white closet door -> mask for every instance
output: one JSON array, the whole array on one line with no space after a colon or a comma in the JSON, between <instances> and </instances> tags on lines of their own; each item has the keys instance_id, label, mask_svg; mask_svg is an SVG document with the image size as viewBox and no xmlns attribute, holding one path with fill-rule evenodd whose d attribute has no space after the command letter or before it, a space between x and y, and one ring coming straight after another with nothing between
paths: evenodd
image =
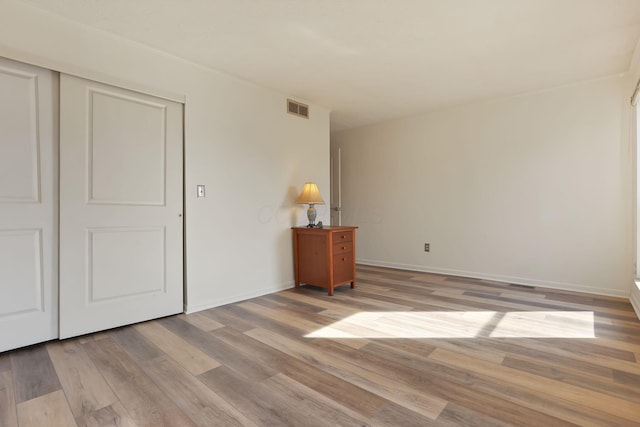
<instances>
[{"instance_id":1,"label":"white closet door","mask_svg":"<svg viewBox=\"0 0 640 427\"><path fill-rule=\"evenodd\" d=\"M182 104L66 75L60 75L60 337L65 338L177 313L183 311L183 151Z\"/></svg>"},{"instance_id":2,"label":"white closet door","mask_svg":"<svg viewBox=\"0 0 640 427\"><path fill-rule=\"evenodd\" d=\"M58 92L56 74L52 71L0 58L0 352L48 340L58 336L57 252L57 118Z\"/></svg>"}]
</instances>

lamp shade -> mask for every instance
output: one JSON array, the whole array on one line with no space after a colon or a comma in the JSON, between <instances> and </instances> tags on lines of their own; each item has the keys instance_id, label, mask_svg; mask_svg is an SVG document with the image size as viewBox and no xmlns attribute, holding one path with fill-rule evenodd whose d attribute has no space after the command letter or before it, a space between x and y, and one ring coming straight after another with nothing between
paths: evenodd
<instances>
[{"instance_id":1,"label":"lamp shade","mask_svg":"<svg viewBox=\"0 0 640 427\"><path fill-rule=\"evenodd\" d=\"M311 182L305 183L301 192L295 202L298 204L325 204L316 184Z\"/></svg>"}]
</instances>

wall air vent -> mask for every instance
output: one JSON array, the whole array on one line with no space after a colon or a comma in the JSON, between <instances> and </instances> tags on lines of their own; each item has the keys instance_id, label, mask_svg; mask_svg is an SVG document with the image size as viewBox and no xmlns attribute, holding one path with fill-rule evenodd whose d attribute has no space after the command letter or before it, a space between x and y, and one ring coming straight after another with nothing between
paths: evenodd
<instances>
[{"instance_id":1,"label":"wall air vent","mask_svg":"<svg viewBox=\"0 0 640 427\"><path fill-rule=\"evenodd\" d=\"M309 106L290 99L287 99L287 112L291 114L309 119Z\"/></svg>"}]
</instances>

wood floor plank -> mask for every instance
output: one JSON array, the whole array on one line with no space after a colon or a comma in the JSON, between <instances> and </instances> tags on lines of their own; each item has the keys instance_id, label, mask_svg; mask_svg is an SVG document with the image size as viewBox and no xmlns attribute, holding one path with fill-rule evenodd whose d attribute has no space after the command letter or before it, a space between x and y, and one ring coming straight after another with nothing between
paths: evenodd
<instances>
[{"instance_id":1,"label":"wood floor plank","mask_svg":"<svg viewBox=\"0 0 640 427\"><path fill-rule=\"evenodd\" d=\"M304 292L298 291L293 292L285 292L280 294L285 298L300 302L314 306L320 307L326 310L331 309L336 309L336 307L349 308L342 305L340 301L334 301L329 299L325 299L316 295L311 294ZM353 312L357 312L357 309L350 308Z\"/></svg>"},{"instance_id":2,"label":"wood floor plank","mask_svg":"<svg viewBox=\"0 0 640 427\"><path fill-rule=\"evenodd\" d=\"M283 374L277 374L264 382L265 385L277 393L281 394L284 398L293 402L296 407L300 408L300 412L310 414L322 414L322 421L328 425L335 426L341 426L364 425L368 421L358 412L350 409L343 405L339 399L333 399L306 386Z\"/></svg>"},{"instance_id":3,"label":"wood floor plank","mask_svg":"<svg viewBox=\"0 0 640 427\"><path fill-rule=\"evenodd\" d=\"M482 339L480 340L474 340L474 346L481 351L486 348L488 350L501 351L503 354L523 360L538 362L543 361L556 368L561 369L570 369L576 372L583 373L607 379L612 379L612 368L594 363L590 360L582 360L582 355L573 353L572 351L563 351L556 348L543 345L537 340L522 339L514 340L507 339L491 340Z\"/></svg>"},{"instance_id":4,"label":"wood floor plank","mask_svg":"<svg viewBox=\"0 0 640 427\"><path fill-rule=\"evenodd\" d=\"M366 418L359 413L348 408L341 403L339 399L334 399L317 392L309 387L283 374L277 374L264 382L264 385L274 392L282 395L285 400L291 401L300 413L312 415L313 414L322 414L322 423L331 426L343 426L366 425Z\"/></svg>"},{"instance_id":5,"label":"wood floor plank","mask_svg":"<svg viewBox=\"0 0 640 427\"><path fill-rule=\"evenodd\" d=\"M476 301L487 300L494 303L499 302L503 305L511 305L515 308L525 306L532 310L538 310L542 311L563 309L573 311L582 310L591 311L595 308L591 305L585 305L567 301L550 299L546 298L534 299L529 298L523 302L521 297L500 294L496 296L490 294L478 292L463 292L464 297L470 297L472 301ZM625 311L621 311L618 309L606 309L602 311L613 314L623 314L625 317L629 314Z\"/></svg>"},{"instance_id":6,"label":"wood floor plank","mask_svg":"<svg viewBox=\"0 0 640 427\"><path fill-rule=\"evenodd\" d=\"M268 308L252 302L248 302L237 305L240 307L263 317L275 320L283 325L293 325L299 330L302 335L307 335L315 332L321 329L330 330L337 338L341 335L350 339L343 341L344 343L355 348L360 348L369 343L369 340L360 338L352 331L341 329L336 329L332 330L328 325L332 321L320 314L310 313L302 316L302 313L281 308L277 309Z\"/></svg>"},{"instance_id":7,"label":"wood floor plank","mask_svg":"<svg viewBox=\"0 0 640 427\"><path fill-rule=\"evenodd\" d=\"M84 345L87 352L103 375L108 383L135 423L141 426L163 426L167 425L186 426L191 426L195 425L190 418L171 401L142 370L128 354L110 337L99 341L89 342Z\"/></svg>"},{"instance_id":8,"label":"wood floor plank","mask_svg":"<svg viewBox=\"0 0 640 427\"><path fill-rule=\"evenodd\" d=\"M270 388L261 382L249 382L237 373L223 366L198 376L200 380L216 393L220 395L247 416L254 423L261 426L331 426L331 424L325 421L317 414L312 415L300 412L294 401L285 398L281 395L272 392Z\"/></svg>"},{"instance_id":9,"label":"wood floor plank","mask_svg":"<svg viewBox=\"0 0 640 427\"><path fill-rule=\"evenodd\" d=\"M197 348L166 329L156 322L147 322L136 325L136 329L145 337L153 343L165 353L171 357L176 361L192 375L198 375L209 370L220 366L220 363ZM179 318L186 320L184 317Z\"/></svg>"},{"instance_id":10,"label":"wood floor plank","mask_svg":"<svg viewBox=\"0 0 640 427\"><path fill-rule=\"evenodd\" d=\"M412 310L412 306L409 304L400 304L386 300L383 298L370 298L363 292L353 292L345 295L345 303L351 302L356 306L362 306L364 309L367 306L371 307L371 311L408 311Z\"/></svg>"},{"instance_id":11,"label":"wood floor plank","mask_svg":"<svg viewBox=\"0 0 640 427\"><path fill-rule=\"evenodd\" d=\"M489 306L486 304L479 306L478 304L472 305L467 304L466 301L461 301L455 296L443 296L444 292L431 296L425 300L428 303L418 302L416 306L416 310L435 311L462 311L497 311L495 310L491 310L499 307L495 305ZM407 297L400 291L389 291L389 296L393 298L410 301L411 298Z\"/></svg>"},{"instance_id":12,"label":"wood floor plank","mask_svg":"<svg viewBox=\"0 0 640 427\"><path fill-rule=\"evenodd\" d=\"M162 357L164 354L158 347L144 337L136 327L126 327L124 328L120 328L110 331L111 338L117 342L121 348L125 350L133 359L139 362L142 362Z\"/></svg>"},{"instance_id":13,"label":"wood floor plank","mask_svg":"<svg viewBox=\"0 0 640 427\"><path fill-rule=\"evenodd\" d=\"M439 426L441 422L432 420L431 419L400 405L393 402L387 402L389 403L370 419L370 425L376 427L396 427L400 426L405 427L418 427Z\"/></svg>"},{"instance_id":14,"label":"wood floor plank","mask_svg":"<svg viewBox=\"0 0 640 427\"><path fill-rule=\"evenodd\" d=\"M182 409L197 425L204 426L216 425L231 426L256 426L253 422L201 382L191 375L187 375L183 368L167 357L144 364L144 370L164 391L178 407Z\"/></svg>"},{"instance_id":15,"label":"wood floor plank","mask_svg":"<svg viewBox=\"0 0 640 427\"><path fill-rule=\"evenodd\" d=\"M381 409L388 401L368 391L358 387L342 379L319 370L314 366L303 362L259 341L253 339L245 334L225 328L215 331L216 337L228 344L244 355L251 355L257 364L265 364L286 375L290 378L309 387L319 393L331 398L339 398L340 403L346 407L367 417L371 417Z\"/></svg>"},{"instance_id":16,"label":"wood floor plank","mask_svg":"<svg viewBox=\"0 0 640 427\"><path fill-rule=\"evenodd\" d=\"M545 393L581 406L592 408L606 414L615 409L615 414L611 414L631 421L640 423L640 413L635 403L613 398L603 393L593 391L570 385L559 386L558 382L510 368L479 360L446 350L436 349L428 358L450 366L452 365L476 372L508 384L512 384L541 393Z\"/></svg>"},{"instance_id":17,"label":"wood floor plank","mask_svg":"<svg viewBox=\"0 0 640 427\"><path fill-rule=\"evenodd\" d=\"M11 366L10 358L9 353L0 353L0 372L10 371L12 369Z\"/></svg>"},{"instance_id":18,"label":"wood floor plank","mask_svg":"<svg viewBox=\"0 0 640 427\"><path fill-rule=\"evenodd\" d=\"M258 365L251 357L240 354L231 346L220 340L212 333L207 333L185 321L178 318L166 318L159 320L160 324L192 345L198 348L218 362L234 370L242 376L255 381L261 381L276 374L276 370L269 366Z\"/></svg>"},{"instance_id":19,"label":"wood floor plank","mask_svg":"<svg viewBox=\"0 0 640 427\"><path fill-rule=\"evenodd\" d=\"M297 309L305 312L314 313L318 313L324 310L324 308L318 305L305 303L301 301L286 298L287 293L278 293L274 294L270 294L255 300L256 302L260 302L265 298L274 301L276 301L282 304L286 307L293 307Z\"/></svg>"},{"instance_id":20,"label":"wood floor plank","mask_svg":"<svg viewBox=\"0 0 640 427\"><path fill-rule=\"evenodd\" d=\"M21 402L17 405L18 417L20 427L72 427L77 425L62 390L58 390L35 398L30 400Z\"/></svg>"},{"instance_id":21,"label":"wood floor plank","mask_svg":"<svg viewBox=\"0 0 640 427\"><path fill-rule=\"evenodd\" d=\"M636 374L632 374L614 369L612 373L614 383L628 385L633 387L633 389L625 394L625 396L631 395L635 395L640 394L640 391L637 390L637 387L640 383L640 375Z\"/></svg>"},{"instance_id":22,"label":"wood floor plank","mask_svg":"<svg viewBox=\"0 0 640 427\"><path fill-rule=\"evenodd\" d=\"M541 354L548 354L562 358L566 358L573 363L586 365L590 364L598 369L615 369L634 374L640 374L640 364L634 362L611 358L582 351L576 351L571 346L565 347L561 340L551 340L547 341L536 339L522 338L511 342L516 346L520 346L528 351L529 350L537 351ZM555 342L554 346L549 344Z\"/></svg>"},{"instance_id":23,"label":"wood floor plank","mask_svg":"<svg viewBox=\"0 0 640 427\"><path fill-rule=\"evenodd\" d=\"M370 293L366 291L370 288L359 289L359 292L370 297L372 299L381 298L397 304L407 304L411 305L412 309L411 311L437 311L446 308L454 309L456 306L449 306L443 307L442 303L436 299L427 298L423 292L409 293L403 290L395 288L381 295L378 293Z\"/></svg>"},{"instance_id":24,"label":"wood floor plank","mask_svg":"<svg viewBox=\"0 0 640 427\"><path fill-rule=\"evenodd\" d=\"M514 387L510 387L501 382L491 382L467 370L453 368L435 363L428 357L430 353L426 354L414 350L415 345L401 346L388 342L374 342L362 350L373 355L372 361L385 368L386 363L393 363L405 366L416 372L414 376L421 381L428 381L432 389L437 390L438 395L449 402L447 407L452 404L465 408L471 413L476 413L488 418L493 418L496 413L500 413L500 419L510 425L522 425L522 420L535 420L536 424L550 427L566 425L567 423L539 409L555 405L554 401L545 396L539 397L523 391ZM387 362L376 361L376 358L386 359ZM406 371L404 378L413 371ZM521 403L528 402L527 406ZM442 414L438 417L439 421Z\"/></svg>"},{"instance_id":25,"label":"wood floor plank","mask_svg":"<svg viewBox=\"0 0 640 427\"><path fill-rule=\"evenodd\" d=\"M235 329L242 332L252 329L256 326L249 321L239 318L232 313L232 305L229 306L218 307L214 310L206 310L202 312L203 315L227 327Z\"/></svg>"},{"instance_id":26,"label":"wood floor plank","mask_svg":"<svg viewBox=\"0 0 640 427\"><path fill-rule=\"evenodd\" d=\"M250 322L254 325L260 325L266 329L278 331L278 332L297 336L301 336L306 333L295 324L287 323L277 319L273 319L256 310L252 311L236 303L233 308L234 309L228 312L239 319L243 319ZM231 329L239 333L243 333L235 328L225 328L225 330L221 329L212 332L212 335L217 336L219 332ZM261 309L267 310L266 306Z\"/></svg>"},{"instance_id":27,"label":"wood floor plank","mask_svg":"<svg viewBox=\"0 0 640 427\"><path fill-rule=\"evenodd\" d=\"M370 391L400 405L419 413L431 419L435 420L446 405L447 401L425 393L418 393L403 383L380 374L360 368L355 360L354 363L335 358L323 351L316 351L308 346L263 329L257 328L245 333L253 338L279 349L295 357L308 363L318 364L322 370L344 377L348 377L351 383Z\"/></svg>"},{"instance_id":28,"label":"wood floor plank","mask_svg":"<svg viewBox=\"0 0 640 427\"><path fill-rule=\"evenodd\" d=\"M618 311L631 312L631 307L630 302L626 299L614 297L601 296L573 293L552 293L546 299L575 304L581 304L589 307L598 308L606 308L620 310Z\"/></svg>"},{"instance_id":29,"label":"wood floor plank","mask_svg":"<svg viewBox=\"0 0 640 427\"><path fill-rule=\"evenodd\" d=\"M410 305L404 305L366 297L359 295L359 289L356 288L353 292L346 293L342 295L339 304L356 308L361 311L406 311L411 309ZM303 286L297 290L297 291L306 295L313 295L321 291L318 290L312 290L307 286ZM346 288L336 288L339 289L348 289Z\"/></svg>"},{"instance_id":30,"label":"wood floor plank","mask_svg":"<svg viewBox=\"0 0 640 427\"><path fill-rule=\"evenodd\" d=\"M513 423L507 423L485 414L454 403L449 403L443 411L438 419L438 425L454 427L462 426L489 427L504 427L513 426Z\"/></svg>"},{"instance_id":31,"label":"wood floor plank","mask_svg":"<svg viewBox=\"0 0 640 427\"><path fill-rule=\"evenodd\" d=\"M106 338L110 338L111 337L110 332L99 332L92 334L79 337L77 339L80 344L84 344L91 341L95 341Z\"/></svg>"},{"instance_id":32,"label":"wood floor plank","mask_svg":"<svg viewBox=\"0 0 640 427\"><path fill-rule=\"evenodd\" d=\"M44 345L39 345L11 353L11 364L13 372L16 392L15 397L18 404L56 391L62 388L48 353Z\"/></svg>"},{"instance_id":33,"label":"wood floor plank","mask_svg":"<svg viewBox=\"0 0 640 427\"><path fill-rule=\"evenodd\" d=\"M476 309L479 311L494 311L498 312L513 311L532 311L541 307L536 306L532 306L530 302L524 302L519 301L515 302L500 301L466 295L456 296L451 294L446 290L438 290L431 294L433 298L439 301L448 302L456 304L464 303L468 310L471 309Z\"/></svg>"},{"instance_id":34,"label":"wood floor plank","mask_svg":"<svg viewBox=\"0 0 640 427\"><path fill-rule=\"evenodd\" d=\"M302 384L306 385L319 393L337 400L343 405L351 410L361 414L365 417L373 417L391 402L377 394L350 382L349 379L344 379L340 377L324 371L305 363L299 363L297 364L291 364L283 369L283 373ZM413 412L417 419L417 414Z\"/></svg>"},{"instance_id":35,"label":"wood floor plank","mask_svg":"<svg viewBox=\"0 0 640 427\"><path fill-rule=\"evenodd\" d=\"M77 341L70 341L49 343L46 347L59 378L73 414L77 419L87 414L116 403L118 399L115 395L85 351L82 345Z\"/></svg>"},{"instance_id":36,"label":"wood floor plank","mask_svg":"<svg viewBox=\"0 0 640 427\"><path fill-rule=\"evenodd\" d=\"M238 306L249 311L262 316L273 319L284 325L290 325L299 330L303 334L307 334L325 326L322 324L311 321L306 318L300 318L282 309L275 309L263 306L250 301L238 304Z\"/></svg>"},{"instance_id":37,"label":"wood floor plank","mask_svg":"<svg viewBox=\"0 0 640 427\"><path fill-rule=\"evenodd\" d=\"M12 372L8 370L0 371L0 427L18 427L18 422L16 410L16 401L15 399Z\"/></svg>"},{"instance_id":38,"label":"wood floor plank","mask_svg":"<svg viewBox=\"0 0 640 427\"><path fill-rule=\"evenodd\" d=\"M116 402L111 405L93 411L87 412L82 416L76 419L78 427L139 427L132 420L124 406L120 402Z\"/></svg>"},{"instance_id":39,"label":"wood floor plank","mask_svg":"<svg viewBox=\"0 0 640 427\"><path fill-rule=\"evenodd\" d=\"M200 313L194 313L190 314L182 314L178 315L178 317L205 331L211 331L219 328L224 327L224 325Z\"/></svg>"},{"instance_id":40,"label":"wood floor plank","mask_svg":"<svg viewBox=\"0 0 640 427\"><path fill-rule=\"evenodd\" d=\"M254 302L269 308L276 309L276 310L285 308L287 307L287 303L272 297L272 295L264 295L263 297L258 299L254 299Z\"/></svg>"},{"instance_id":41,"label":"wood floor plank","mask_svg":"<svg viewBox=\"0 0 640 427\"><path fill-rule=\"evenodd\" d=\"M635 402L640 403L640 391L624 386L625 383L640 381L640 376L620 373L618 378L623 380L617 383L613 381L584 373L576 372L569 368L562 369L546 364L544 360L538 361L524 360L514 357L506 357L502 364L504 366L533 374L538 376L576 386L597 392L606 391L607 395L613 396ZM612 370L612 375L616 374Z\"/></svg>"}]
</instances>

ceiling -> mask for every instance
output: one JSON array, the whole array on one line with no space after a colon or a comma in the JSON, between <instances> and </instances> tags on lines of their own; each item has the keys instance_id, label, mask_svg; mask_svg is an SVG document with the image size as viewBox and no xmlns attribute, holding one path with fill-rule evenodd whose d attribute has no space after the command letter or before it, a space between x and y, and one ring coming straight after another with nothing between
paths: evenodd
<instances>
[{"instance_id":1,"label":"ceiling","mask_svg":"<svg viewBox=\"0 0 640 427\"><path fill-rule=\"evenodd\" d=\"M508 96L626 72L629 68L640 34L640 0L181 0L20 0L36 7L153 47L194 62L331 109L331 130L336 131L449 106Z\"/></svg>"}]
</instances>

